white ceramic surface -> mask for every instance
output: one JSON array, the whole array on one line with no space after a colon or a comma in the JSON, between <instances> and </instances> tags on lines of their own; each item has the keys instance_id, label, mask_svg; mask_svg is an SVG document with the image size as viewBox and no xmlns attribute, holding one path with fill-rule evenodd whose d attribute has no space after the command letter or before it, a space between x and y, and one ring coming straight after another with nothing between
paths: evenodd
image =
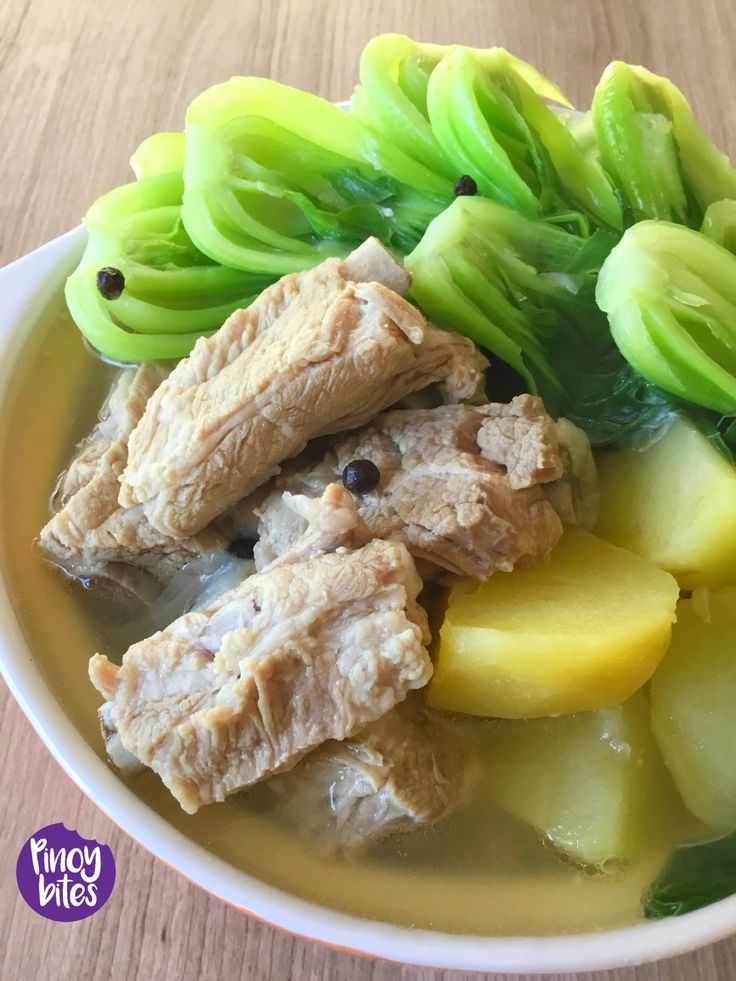
<instances>
[{"instance_id":1,"label":"white ceramic surface","mask_svg":"<svg viewBox=\"0 0 736 981\"><path fill-rule=\"evenodd\" d=\"M95 754L73 727L37 668L21 634L5 590L0 581L0 665L7 684L46 746L73 780L106 814L152 853L203 888L226 901L290 931L332 945L385 958L427 966L500 972L537 972L590 971L635 964L678 954L736 932L736 896L682 917L608 932L555 937L492 937L462 936L407 929L349 916L297 899L233 868L175 830L133 794ZM34 324L52 298L58 296L65 277L78 259L84 243L84 231L79 227L0 271L0 413L15 360Z\"/></svg>"}]
</instances>

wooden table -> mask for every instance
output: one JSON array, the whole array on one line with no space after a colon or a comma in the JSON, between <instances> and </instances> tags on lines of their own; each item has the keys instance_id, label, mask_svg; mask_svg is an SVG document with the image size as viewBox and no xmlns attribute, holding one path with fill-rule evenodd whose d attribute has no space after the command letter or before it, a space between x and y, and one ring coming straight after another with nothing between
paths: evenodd
<instances>
[{"instance_id":1,"label":"wooden table","mask_svg":"<svg viewBox=\"0 0 736 981\"><path fill-rule=\"evenodd\" d=\"M13 259L73 226L96 195L130 178L126 160L139 141L155 130L180 129L186 104L202 89L233 74L262 74L339 100L352 92L361 46L375 33L398 30L426 40L504 45L553 76L579 105L587 105L596 79L609 59L621 58L669 75L687 92L707 129L725 150L736 153L733 88L736 83L736 6L729 0L425 0L145 0L3 0L0 13L0 264ZM51 758L5 690L0 715L1 979L214 979L428 979L471 977L377 962L327 950L247 918L190 885L131 841L82 795ZM37 828L60 821L113 846L119 877L111 902L96 916L73 925L56 924L34 915L16 894L14 867L19 845ZM609 981L710 981L736 978L736 939L668 963L610 973Z\"/></svg>"}]
</instances>

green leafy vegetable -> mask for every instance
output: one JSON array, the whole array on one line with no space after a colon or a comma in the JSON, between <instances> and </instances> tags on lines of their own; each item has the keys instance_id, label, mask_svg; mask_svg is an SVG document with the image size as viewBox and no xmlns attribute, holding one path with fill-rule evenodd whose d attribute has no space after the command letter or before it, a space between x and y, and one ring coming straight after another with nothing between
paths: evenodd
<instances>
[{"instance_id":1,"label":"green leafy vegetable","mask_svg":"<svg viewBox=\"0 0 736 981\"><path fill-rule=\"evenodd\" d=\"M680 915L703 907L736 893L736 833L709 841L692 843L675 849L660 875L643 896L644 913L648 920Z\"/></svg>"},{"instance_id":2,"label":"green leafy vegetable","mask_svg":"<svg viewBox=\"0 0 736 981\"><path fill-rule=\"evenodd\" d=\"M419 43L399 34L383 34L370 40L363 50L360 61L360 83L352 97L351 112L372 130L383 134L412 159L421 161L434 171L452 181L458 177L457 168L445 153L430 124L427 106L427 89L431 73L450 48L446 46Z\"/></svg>"},{"instance_id":3,"label":"green leafy vegetable","mask_svg":"<svg viewBox=\"0 0 736 981\"><path fill-rule=\"evenodd\" d=\"M312 267L329 255L344 255L371 234L411 260L417 298L434 317L466 333L506 362L556 410L580 421L596 443L640 439L659 428L679 399L702 405L701 424L724 454L736 443L735 290L724 284L736 260L723 249L736 249L736 171L698 128L687 100L670 81L617 61L606 70L596 90L591 113L576 113L554 82L505 50L422 44L397 34L375 37L364 49L352 114L308 93L261 78L234 78L199 95L187 112L185 133L159 133L144 141L130 160L139 181L99 198L85 218L90 240L82 262L66 286L70 310L88 339L107 357L124 361L179 357L280 274ZM609 317L617 348L593 299L597 273L625 224L651 216L702 227L703 257L693 256L692 242L667 231L631 230L606 262L598 295ZM122 270L126 287L117 299L105 299L95 288L96 272L104 265ZM451 204L452 183L467 173L488 202ZM673 240L674 256L656 245L662 237Z\"/></svg>"},{"instance_id":4,"label":"green leafy vegetable","mask_svg":"<svg viewBox=\"0 0 736 981\"><path fill-rule=\"evenodd\" d=\"M736 200L721 200L709 205L705 213L700 231L736 256Z\"/></svg>"},{"instance_id":5,"label":"green leafy vegetable","mask_svg":"<svg viewBox=\"0 0 736 981\"><path fill-rule=\"evenodd\" d=\"M365 48L361 60L361 81L353 100L353 110L375 133L385 133L408 155L454 181L465 173L474 178L482 194L530 216L579 209L599 224L621 228L621 208L610 183L595 154L588 153L565 124L565 117L549 107L546 100L570 106L560 89L530 65L500 48L478 49L454 45L445 47L418 43L400 35L384 35L373 39Z\"/></svg>"},{"instance_id":6,"label":"green leafy vegetable","mask_svg":"<svg viewBox=\"0 0 736 981\"><path fill-rule=\"evenodd\" d=\"M641 67L614 61L605 71L595 91L592 104L592 120L603 164L627 202L632 220L653 219L670 220L698 227L708 204L723 198L736 197L736 172L727 157L716 148L697 125L690 106L685 97L670 80L656 75Z\"/></svg>"},{"instance_id":7,"label":"green leafy vegetable","mask_svg":"<svg viewBox=\"0 0 736 981\"><path fill-rule=\"evenodd\" d=\"M273 278L225 268L203 255L191 242L181 218L183 179L180 170L161 174L161 168L180 160L181 139L173 139L177 134L160 134L145 142L132 159L143 179L116 189L98 199L84 218L89 241L79 266L66 283L66 298L72 317L92 345L108 359L125 363L178 358L188 354L198 337L216 330L233 311L248 304ZM123 271L125 287L119 299L105 300L96 287L97 270L108 265Z\"/></svg>"},{"instance_id":8,"label":"green leafy vegetable","mask_svg":"<svg viewBox=\"0 0 736 981\"><path fill-rule=\"evenodd\" d=\"M431 74L428 86L428 114L439 143L460 172L472 174L483 194L530 216L580 209L597 223L616 228L621 227L621 210L608 178L595 157L585 153L559 115L546 104L548 97L568 106L560 91L530 67L501 48L481 52L459 47L446 55Z\"/></svg>"},{"instance_id":9,"label":"green leafy vegetable","mask_svg":"<svg viewBox=\"0 0 736 981\"><path fill-rule=\"evenodd\" d=\"M732 464L736 465L736 415L724 415L690 404L683 404L682 408L714 446ZM723 200L712 203L706 210L701 227L701 232L736 256L736 200Z\"/></svg>"},{"instance_id":10,"label":"green leafy vegetable","mask_svg":"<svg viewBox=\"0 0 736 981\"><path fill-rule=\"evenodd\" d=\"M624 356L641 375L671 394L724 415L736 414L736 257L699 232L667 222L645 221L630 227L606 260L600 274L596 296L599 305L608 315L612 335Z\"/></svg>"},{"instance_id":11,"label":"green leafy vegetable","mask_svg":"<svg viewBox=\"0 0 736 981\"><path fill-rule=\"evenodd\" d=\"M672 400L636 373L620 354L610 336L606 319L594 304L596 274L617 237L602 229L586 239L547 221L527 219L491 201L478 198L460 198L431 224L418 247L405 261L413 277L412 295L432 319L469 337L514 368L524 378L530 389L541 395L552 414L564 414L583 427L595 444L646 441L664 425L672 412Z\"/></svg>"},{"instance_id":12,"label":"green leafy vegetable","mask_svg":"<svg viewBox=\"0 0 736 981\"><path fill-rule=\"evenodd\" d=\"M198 248L216 260L232 267L278 275L313 266L326 256L344 254L372 234L403 253L414 247L430 220L450 201L451 182L409 157L384 136L370 132L357 118L319 97L260 78L235 78L204 91L190 106L186 116L183 217L188 231Z\"/></svg>"},{"instance_id":13,"label":"green leafy vegetable","mask_svg":"<svg viewBox=\"0 0 736 981\"><path fill-rule=\"evenodd\" d=\"M182 173L184 164L184 134L180 132L161 132L152 135L142 142L130 159L130 163L137 180L142 180L146 178L174 172Z\"/></svg>"}]
</instances>

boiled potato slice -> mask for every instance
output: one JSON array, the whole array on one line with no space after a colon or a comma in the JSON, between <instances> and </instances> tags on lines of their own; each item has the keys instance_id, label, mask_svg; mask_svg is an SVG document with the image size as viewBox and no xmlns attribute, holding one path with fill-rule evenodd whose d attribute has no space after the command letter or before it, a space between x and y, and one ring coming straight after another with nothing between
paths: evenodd
<instances>
[{"instance_id":1,"label":"boiled potato slice","mask_svg":"<svg viewBox=\"0 0 736 981\"><path fill-rule=\"evenodd\" d=\"M645 557L677 577L683 587L689 589L702 585L736 584L736 471L692 424L679 419L662 439L644 451L627 450L602 454L598 457L601 497L597 535Z\"/></svg>"},{"instance_id":2,"label":"boiled potato slice","mask_svg":"<svg viewBox=\"0 0 736 981\"><path fill-rule=\"evenodd\" d=\"M630 859L657 838L667 839L682 822L681 806L649 730L649 705L641 692L622 705L560 718L495 722L490 727L483 752L488 796L500 807L537 828L548 841L581 863L600 866L612 861Z\"/></svg>"},{"instance_id":3,"label":"boiled potato slice","mask_svg":"<svg viewBox=\"0 0 736 981\"><path fill-rule=\"evenodd\" d=\"M436 707L477 715L507 718L526 718L591 710L623 701L650 678L668 646L678 593L676 580L647 561L577 528L568 528L548 562L531 569L496 575L484 584L458 584L451 589L445 620L441 628L435 670L428 692L428 701Z\"/></svg>"},{"instance_id":4,"label":"boiled potato slice","mask_svg":"<svg viewBox=\"0 0 736 981\"><path fill-rule=\"evenodd\" d=\"M681 601L678 610L678 622L673 633L672 645L652 681L651 690L652 728L668 767L687 806L693 814L717 831L736 830L736 616L730 604L735 592L729 589L722 597L715 592L707 606L700 607L693 601ZM698 612L708 612L710 625L699 618Z\"/></svg>"}]
</instances>

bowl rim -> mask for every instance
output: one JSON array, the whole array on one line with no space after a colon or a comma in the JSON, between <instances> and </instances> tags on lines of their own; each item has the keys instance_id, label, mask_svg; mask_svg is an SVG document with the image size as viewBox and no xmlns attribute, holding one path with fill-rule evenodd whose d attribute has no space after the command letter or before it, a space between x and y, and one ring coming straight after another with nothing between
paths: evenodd
<instances>
[{"instance_id":1,"label":"bowl rim","mask_svg":"<svg viewBox=\"0 0 736 981\"><path fill-rule=\"evenodd\" d=\"M736 932L736 895L684 916L607 931L553 936L477 936L416 929L349 915L294 896L228 864L188 838L140 800L81 737L48 686L24 638L0 572L0 670L15 699L55 759L74 782L117 825L150 852L197 885L239 909L294 934L354 953L427 967L513 973L543 973L594 971L628 966L681 954ZM78 260L86 238L81 225L0 270L0 305L5 312L0 327L0 412L4 403L16 360L40 315L60 290L66 276Z\"/></svg>"}]
</instances>

